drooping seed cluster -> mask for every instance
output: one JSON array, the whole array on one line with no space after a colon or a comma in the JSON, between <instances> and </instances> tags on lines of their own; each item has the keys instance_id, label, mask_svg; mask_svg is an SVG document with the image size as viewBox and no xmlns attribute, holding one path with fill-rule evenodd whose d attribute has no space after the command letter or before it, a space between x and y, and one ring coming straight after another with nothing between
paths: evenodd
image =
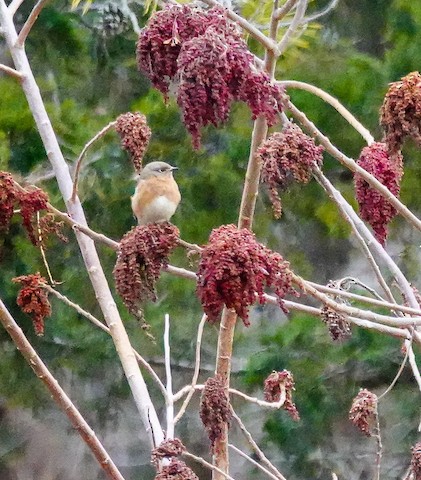
<instances>
[{"instance_id":1,"label":"drooping seed cluster","mask_svg":"<svg viewBox=\"0 0 421 480\"><path fill-rule=\"evenodd\" d=\"M140 302L147 299L156 301L155 285L160 275L161 269L167 265L169 255L176 245L179 237L179 231L174 225L164 222L134 227L129 232L125 234L120 243L118 256L113 272L117 291L128 309L133 315L138 316Z\"/></svg>"},{"instance_id":2,"label":"drooping seed cluster","mask_svg":"<svg viewBox=\"0 0 421 480\"><path fill-rule=\"evenodd\" d=\"M10 223L14 213L14 208L18 209L22 218L22 222L25 229L31 242L36 246L42 243L43 233L48 234L48 231L42 232L42 222L40 226L40 235L36 230L35 224L36 222L36 213L47 210L48 196L44 191L40 189L28 190L24 191L16 185L11 174L7 172L0 172L0 231L5 233L9 230Z\"/></svg>"},{"instance_id":3,"label":"drooping seed cluster","mask_svg":"<svg viewBox=\"0 0 421 480\"><path fill-rule=\"evenodd\" d=\"M164 441L157 447L152 450L151 456L151 460L154 466L158 467L159 463L163 458L167 458L176 457L180 455L185 451L185 447L179 438L175 438L173 439L169 439Z\"/></svg>"},{"instance_id":4,"label":"drooping seed cluster","mask_svg":"<svg viewBox=\"0 0 421 480\"><path fill-rule=\"evenodd\" d=\"M311 172L314 165L321 166L323 161L323 147L315 145L314 140L302 132L302 130L295 124L289 123L282 132L277 132L273 134L261 145L257 151L257 155L262 164L261 181L267 186L272 204L275 217L279 218L282 212L282 208L278 190L283 190L290 185L293 181L306 184L311 178Z\"/></svg>"},{"instance_id":5,"label":"drooping seed cluster","mask_svg":"<svg viewBox=\"0 0 421 480\"><path fill-rule=\"evenodd\" d=\"M213 377L208 378L205 383L205 387L202 393L200 405L200 417L208 435L211 445L211 450L214 451L216 441L221 438L226 424L229 424L232 416L229 399L225 392L223 379L220 375L216 375Z\"/></svg>"},{"instance_id":6,"label":"drooping seed cluster","mask_svg":"<svg viewBox=\"0 0 421 480\"><path fill-rule=\"evenodd\" d=\"M288 262L278 253L272 251L263 245L257 242L253 233L246 229L239 229L233 225L224 225L213 230L209 238L209 242L202 250L198 273L197 293L210 322L216 321L224 305L235 310L246 326L250 324L248 320L248 307L259 300L262 305L265 301L264 292L265 287L273 288L279 299L281 308L285 309L281 300L288 294L296 294L292 286L292 277Z\"/></svg>"},{"instance_id":7,"label":"drooping seed cluster","mask_svg":"<svg viewBox=\"0 0 421 480\"><path fill-rule=\"evenodd\" d=\"M41 276L39 272L35 274L32 274L13 278L13 282L21 284L21 288L17 297L17 303L23 312L31 316L36 335L41 336L44 334L44 320L51 315L51 306L48 300L48 293L41 285L47 283L46 279Z\"/></svg>"},{"instance_id":8,"label":"drooping seed cluster","mask_svg":"<svg viewBox=\"0 0 421 480\"><path fill-rule=\"evenodd\" d=\"M419 72L413 72L401 78L401 80L390 84L389 88L380 111L380 122L384 129L385 133L385 141L391 154L393 155L399 152L406 137L411 137L421 148L421 76Z\"/></svg>"},{"instance_id":9,"label":"drooping seed cluster","mask_svg":"<svg viewBox=\"0 0 421 480\"><path fill-rule=\"evenodd\" d=\"M146 117L142 114L138 112L134 113L128 112L117 117L115 128L118 134L120 135L122 148L129 152L134 168L138 173L142 168L142 162L144 154L148 146L151 135L151 130L147 123Z\"/></svg>"},{"instance_id":10,"label":"drooping seed cluster","mask_svg":"<svg viewBox=\"0 0 421 480\"><path fill-rule=\"evenodd\" d=\"M362 178L360 174L356 173L354 178L355 182L356 196L359 206L361 217L369 223L373 229L377 240L384 246L387 235L387 226L396 214L396 210L389 201L384 198L377 190L372 187ZM376 142L369 146L365 147L362 151L356 163L372 175L390 190L392 194L398 197L400 190L400 184L403 173L402 156L398 151L393 157L389 155L387 147L385 143Z\"/></svg>"},{"instance_id":11,"label":"drooping seed cluster","mask_svg":"<svg viewBox=\"0 0 421 480\"><path fill-rule=\"evenodd\" d=\"M418 442L412 447L411 452L412 450L411 465L411 471L413 475L413 477L407 477L409 478L413 478L413 480L421 480L421 442Z\"/></svg>"},{"instance_id":12,"label":"drooping seed cluster","mask_svg":"<svg viewBox=\"0 0 421 480\"><path fill-rule=\"evenodd\" d=\"M218 6L206 11L199 8L185 5L181 6L170 6L152 16L148 25L140 34L137 46L137 57L139 69L145 73L155 87L167 97L171 83L177 88L177 101L181 109L184 122L193 139L194 148L200 148L200 128L209 124L218 125L225 122L228 118L232 102L236 100L245 102L251 108L253 119L262 114L271 126L277 122L278 113L281 109L284 92L281 87L271 82L267 74L254 67L254 60L234 23L229 21L223 8Z\"/></svg>"},{"instance_id":13,"label":"drooping seed cluster","mask_svg":"<svg viewBox=\"0 0 421 480\"><path fill-rule=\"evenodd\" d=\"M199 480L199 477L181 460L173 458L168 465L163 466L161 471L155 476L155 480Z\"/></svg>"},{"instance_id":14,"label":"drooping seed cluster","mask_svg":"<svg viewBox=\"0 0 421 480\"><path fill-rule=\"evenodd\" d=\"M300 418L299 413L294 402L292 400L292 393L295 389L295 385L292 373L285 369L282 371L274 371L264 380L264 397L267 402L280 402L282 392L285 396L285 400L282 408L287 411L294 420L298 421Z\"/></svg>"},{"instance_id":15,"label":"drooping seed cluster","mask_svg":"<svg viewBox=\"0 0 421 480\"><path fill-rule=\"evenodd\" d=\"M354 399L349 414L349 418L354 425L366 436L372 436L376 427L377 419L377 396L373 393L366 389L360 389L358 394Z\"/></svg>"},{"instance_id":16,"label":"drooping seed cluster","mask_svg":"<svg viewBox=\"0 0 421 480\"><path fill-rule=\"evenodd\" d=\"M333 341L339 341L344 340L351 337L352 333L351 329L351 325L346 316L338 312L332 308L327 305L322 305L320 316L322 320L328 327L329 332L331 337Z\"/></svg>"}]
</instances>

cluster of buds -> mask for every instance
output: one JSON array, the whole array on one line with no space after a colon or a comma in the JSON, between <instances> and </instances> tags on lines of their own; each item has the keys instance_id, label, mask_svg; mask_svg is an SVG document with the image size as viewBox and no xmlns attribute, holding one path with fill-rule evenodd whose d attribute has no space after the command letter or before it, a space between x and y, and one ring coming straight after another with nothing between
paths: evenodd
<instances>
[{"instance_id":1,"label":"cluster of buds","mask_svg":"<svg viewBox=\"0 0 421 480\"><path fill-rule=\"evenodd\" d=\"M161 269L167 265L169 255L177 244L179 237L179 231L173 224L163 222L134 227L123 237L120 243L118 257L113 272L117 291L128 309L134 316L139 316L139 303L147 299L156 301L155 285L160 275Z\"/></svg>"},{"instance_id":2,"label":"cluster of buds","mask_svg":"<svg viewBox=\"0 0 421 480\"><path fill-rule=\"evenodd\" d=\"M257 242L253 233L246 229L239 229L233 225L224 225L212 231L208 243L203 249L198 271L197 293L210 322L216 321L224 305L229 308L233 308L247 327L249 325L248 316L248 307L259 300L262 305L265 301L264 294L265 287L272 287L279 299L281 308L286 311L282 301L287 294L297 295L292 286L292 277L288 262L278 253L272 251L263 245Z\"/></svg>"},{"instance_id":3,"label":"cluster of buds","mask_svg":"<svg viewBox=\"0 0 421 480\"><path fill-rule=\"evenodd\" d=\"M377 240L384 246L387 235L387 225L397 213L393 205L380 194L377 190L372 187L357 173L355 175L355 182L356 196L359 206L361 217L369 223L373 229ZM387 147L385 143L376 142L371 145L364 148L361 153L357 164L371 174L379 181L388 188L393 195L398 196L400 191L400 184L403 173L402 162L402 155L398 152L390 157Z\"/></svg>"},{"instance_id":4,"label":"cluster of buds","mask_svg":"<svg viewBox=\"0 0 421 480\"><path fill-rule=\"evenodd\" d=\"M358 394L354 399L349 414L349 418L354 425L366 436L372 436L377 425L377 396L366 389L361 389Z\"/></svg>"},{"instance_id":5,"label":"cluster of buds","mask_svg":"<svg viewBox=\"0 0 421 480\"><path fill-rule=\"evenodd\" d=\"M24 190L15 183L10 173L6 172L0 172L0 231L7 232L15 209L18 209L22 218L22 222L30 240L36 246L42 243L44 236L51 232L55 232L59 230L59 226L52 226L51 216L48 221L39 222L39 232L36 232L37 213L48 209L48 196L42 189ZM45 232L42 226L46 227Z\"/></svg>"},{"instance_id":6,"label":"cluster of buds","mask_svg":"<svg viewBox=\"0 0 421 480\"><path fill-rule=\"evenodd\" d=\"M421 76L419 72L411 72L399 81L390 84L388 92L386 94L380 113L380 122L385 131L385 140L390 153L394 155L399 152L406 137L410 137L421 147Z\"/></svg>"},{"instance_id":7,"label":"cluster of buds","mask_svg":"<svg viewBox=\"0 0 421 480\"><path fill-rule=\"evenodd\" d=\"M295 389L295 385L292 373L285 369L282 371L274 371L264 380L264 397L267 402L280 402L282 395L284 398L284 402L282 408L289 413L293 420L298 421L300 418L299 413L294 402L292 400L292 393Z\"/></svg>"},{"instance_id":8,"label":"cluster of buds","mask_svg":"<svg viewBox=\"0 0 421 480\"><path fill-rule=\"evenodd\" d=\"M310 181L312 169L316 165L321 167L323 160L323 147L315 145L314 140L302 132L302 130L295 124L289 123L281 132L277 132L272 135L261 145L257 151L257 156L262 164L261 181L267 186L272 204L275 217L280 218L282 210L281 201L278 193L278 189L283 190L287 188L293 181L306 184Z\"/></svg>"},{"instance_id":9,"label":"cluster of buds","mask_svg":"<svg viewBox=\"0 0 421 480\"><path fill-rule=\"evenodd\" d=\"M215 377L208 378L205 384L205 387L202 393L200 407L200 417L209 437L212 451L213 451L217 440L220 439L224 431L226 425L229 424L232 416L229 398L227 396L224 386L224 382L221 376L215 374Z\"/></svg>"},{"instance_id":10,"label":"cluster of buds","mask_svg":"<svg viewBox=\"0 0 421 480\"><path fill-rule=\"evenodd\" d=\"M36 335L41 336L44 334L44 320L51 315L51 306L48 300L48 292L43 288L43 284L47 283L46 279L41 276L39 273L16 277L12 281L20 284L21 288L17 297L17 303L23 312L31 316Z\"/></svg>"},{"instance_id":11,"label":"cluster of buds","mask_svg":"<svg viewBox=\"0 0 421 480\"><path fill-rule=\"evenodd\" d=\"M177 87L177 101L182 111L183 120L193 139L193 147L200 148L200 128L209 124L217 125L227 121L233 100L245 102L251 108L253 119L262 114L271 126L277 121L278 113L282 108L283 89L270 81L269 76L255 67L253 58L234 23L227 18L225 10L219 6L206 11L197 7L172 5L153 15L148 25L140 34L137 45L137 58L139 69L145 73L155 87L167 97L171 82Z\"/></svg>"},{"instance_id":12,"label":"cluster of buds","mask_svg":"<svg viewBox=\"0 0 421 480\"><path fill-rule=\"evenodd\" d=\"M151 135L151 130L147 123L146 117L142 114L138 112L134 113L128 112L127 113L120 115L116 120L115 128L121 139L121 145L124 150L128 151L135 169L138 173L142 168L142 162L144 154L148 146Z\"/></svg>"},{"instance_id":13,"label":"cluster of buds","mask_svg":"<svg viewBox=\"0 0 421 480\"><path fill-rule=\"evenodd\" d=\"M173 439L169 439L164 441L157 447L152 450L151 456L151 460L154 466L158 468L160 461L164 458L172 458L176 457L180 455L185 451L185 447L179 438L175 438Z\"/></svg>"}]
</instances>

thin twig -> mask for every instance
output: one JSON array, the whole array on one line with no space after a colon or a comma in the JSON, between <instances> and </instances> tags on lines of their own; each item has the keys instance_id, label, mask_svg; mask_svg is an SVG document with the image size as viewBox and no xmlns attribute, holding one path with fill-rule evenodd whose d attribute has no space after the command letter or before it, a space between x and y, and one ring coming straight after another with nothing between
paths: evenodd
<instances>
[{"instance_id":1,"label":"thin twig","mask_svg":"<svg viewBox=\"0 0 421 480\"><path fill-rule=\"evenodd\" d=\"M49 391L53 399L59 407L68 417L72 425L92 452L109 479L116 480L125 480L93 431L62 388L38 355L0 298L0 321L25 359L38 377L42 381Z\"/></svg>"},{"instance_id":2,"label":"thin twig","mask_svg":"<svg viewBox=\"0 0 421 480\"><path fill-rule=\"evenodd\" d=\"M325 286L309 281L307 282L318 290L319 290L330 295L339 296L357 301L359 301L393 310L399 311L413 315L421 315L421 310L394 303L388 302L384 300L379 300L356 294L343 290L341 290Z\"/></svg>"},{"instance_id":3,"label":"thin twig","mask_svg":"<svg viewBox=\"0 0 421 480\"><path fill-rule=\"evenodd\" d=\"M297 0L287 0L285 3L274 12L273 17L274 18L279 22L282 18L286 16L288 13L294 6L297 2Z\"/></svg>"},{"instance_id":4,"label":"thin twig","mask_svg":"<svg viewBox=\"0 0 421 480\"><path fill-rule=\"evenodd\" d=\"M76 196L78 192L78 183L80 172L82 161L84 156L91 145L104 136L110 130L116 125L116 121L112 121L101 130L91 139L86 143L79 156L76 162L75 172L74 175L73 188L71 197L71 201L75 201Z\"/></svg>"},{"instance_id":5,"label":"thin twig","mask_svg":"<svg viewBox=\"0 0 421 480\"><path fill-rule=\"evenodd\" d=\"M368 145L373 144L374 139L370 132L353 116L351 112L344 107L337 99L325 91L313 85L300 81L285 80L277 82L278 84L287 88L295 88L307 91L320 98L337 110L340 115L361 135Z\"/></svg>"},{"instance_id":6,"label":"thin twig","mask_svg":"<svg viewBox=\"0 0 421 480\"><path fill-rule=\"evenodd\" d=\"M287 30L278 44L278 56L282 55L290 42L292 37L298 28L302 23L307 8L308 0L298 0L294 17L290 25Z\"/></svg>"},{"instance_id":7,"label":"thin twig","mask_svg":"<svg viewBox=\"0 0 421 480\"><path fill-rule=\"evenodd\" d=\"M248 455L242 451L232 444L228 443L228 446L237 453L244 458L254 465L262 471L270 478L274 480L279 480L279 477L276 476L253 459Z\"/></svg>"},{"instance_id":8,"label":"thin twig","mask_svg":"<svg viewBox=\"0 0 421 480\"><path fill-rule=\"evenodd\" d=\"M194 455L189 452L185 451L181 454L185 457L189 458L206 467L212 470L213 471L218 473L228 480L235 480L234 478L227 473L224 472L224 471L208 462L201 457Z\"/></svg>"},{"instance_id":9,"label":"thin twig","mask_svg":"<svg viewBox=\"0 0 421 480\"><path fill-rule=\"evenodd\" d=\"M409 353L409 362L412 369L413 374L418 386L418 387L421 392L421 375L417 365L415 357L412 346L410 345L408 349Z\"/></svg>"},{"instance_id":10,"label":"thin twig","mask_svg":"<svg viewBox=\"0 0 421 480\"><path fill-rule=\"evenodd\" d=\"M241 419L231 407L231 412L233 417L236 421L240 429L253 450L261 462L266 465L279 480L287 480L282 474L269 460L264 453L257 444L253 438L251 434L247 429Z\"/></svg>"},{"instance_id":11,"label":"thin twig","mask_svg":"<svg viewBox=\"0 0 421 480\"><path fill-rule=\"evenodd\" d=\"M38 239L39 247L43 262L46 269L49 280L52 286L54 286L55 282L52 276L52 274L46 257L45 250L42 243L43 241L42 232L40 226L40 213L38 210L36 213Z\"/></svg>"},{"instance_id":12,"label":"thin twig","mask_svg":"<svg viewBox=\"0 0 421 480\"><path fill-rule=\"evenodd\" d=\"M33 8L27 19L18 36L15 45L16 48L22 48L28 35L30 31L37 19L42 10L46 4L50 0L39 0Z\"/></svg>"},{"instance_id":13,"label":"thin twig","mask_svg":"<svg viewBox=\"0 0 421 480\"><path fill-rule=\"evenodd\" d=\"M393 389L398 380L402 373L406 365L409 355L410 348L406 348L406 350L404 358L396 375L391 383L383 393L379 396L377 400L378 402ZM410 341L409 342L410 347L412 344L412 336Z\"/></svg>"},{"instance_id":14,"label":"thin twig","mask_svg":"<svg viewBox=\"0 0 421 480\"><path fill-rule=\"evenodd\" d=\"M20 81L22 80L23 76L19 71L15 70L15 69L3 64L0 64L0 70L13 77Z\"/></svg>"},{"instance_id":15,"label":"thin twig","mask_svg":"<svg viewBox=\"0 0 421 480\"><path fill-rule=\"evenodd\" d=\"M170 353L170 325L169 314L165 314L164 335L164 354L165 360L166 382L166 390L167 394L166 399L166 418L167 422L166 439L174 439L174 404L172 386L171 358Z\"/></svg>"},{"instance_id":16,"label":"thin twig","mask_svg":"<svg viewBox=\"0 0 421 480\"><path fill-rule=\"evenodd\" d=\"M375 480L380 480L381 461L382 457L383 448L382 444L381 435L380 424L379 419L378 412L376 412L376 433L374 436L376 440L377 445L376 456L376 467Z\"/></svg>"},{"instance_id":17,"label":"thin twig","mask_svg":"<svg viewBox=\"0 0 421 480\"><path fill-rule=\"evenodd\" d=\"M257 404L259 406L278 410L283 407L286 399L286 390L284 386L280 385L281 390L280 399L275 402L270 402L258 399L259 398L249 396L242 392L238 390L231 388L229 390L230 393L238 396L251 403Z\"/></svg>"},{"instance_id":18,"label":"thin twig","mask_svg":"<svg viewBox=\"0 0 421 480\"><path fill-rule=\"evenodd\" d=\"M203 334L204 326L208 317L204 314L199 324L196 339L196 347L195 366L192 381L188 391L187 396L182 405L182 406L174 419L174 425L180 420L184 413L194 393L198 378L200 370L201 350L201 345ZM176 401L176 397L174 394L174 401Z\"/></svg>"},{"instance_id":19,"label":"thin twig","mask_svg":"<svg viewBox=\"0 0 421 480\"><path fill-rule=\"evenodd\" d=\"M321 17L326 15L335 8L339 2L339 0L332 0L325 8L320 11L313 14L305 17L303 20L305 23L309 23L314 21Z\"/></svg>"},{"instance_id":20,"label":"thin twig","mask_svg":"<svg viewBox=\"0 0 421 480\"><path fill-rule=\"evenodd\" d=\"M235 22L242 28L246 31L266 49L273 52L277 56L277 46L275 42L264 34L249 22L245 19L230 9L226 9L227 14L228 18L229 18ZM204 3L211 6L221 6L219 2L215 0L203 0Z\"/></svg>"}]
</instances>

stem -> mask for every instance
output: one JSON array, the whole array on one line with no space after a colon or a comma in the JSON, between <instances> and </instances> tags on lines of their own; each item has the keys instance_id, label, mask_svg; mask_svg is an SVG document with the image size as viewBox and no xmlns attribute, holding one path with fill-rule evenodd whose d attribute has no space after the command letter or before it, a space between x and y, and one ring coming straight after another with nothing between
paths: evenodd
<instances>
[{"instance_id":1,"label":"stem","mask_svg":"<svg viewBox=\"0 0 421 480\"><path fill-rule=\"evenodd\" d=\"M79 156L76 162L76 166L75 170L73 186L71 201L74 202L78 191L78 183L81 166L84 156L91 145L96 141L104 136L110 130L116 125L116 121L112 121L96 134L92 139L87 142Z\"/></svg>"},{"instance_id":2,"label":"stem","mask_svg":"<svg viewBox=\"0 0 421 480\"><path fill-rule=\"evenodd\" d=\"M201 349L201 345L204 327L207 319L207 315L203 315L199 325L196 340L196 349L195 366L192 381L187 396L184 401L181 407L174 420L175 424L180 420L184 413L195 391L195 389L199 375L200 369ZM173 401L175 401L177 397L173 397Z\"/></svg>"},{"instance_id":3,"label":"stem","mask_svg":"<svg viewBox=\"0 0 421 480\"><path fill-rule=\"evenodd\" d=\"M251 434L247 429L240 418L232 408L231 410L232 414L237 423L246 439L262 463L264 463L273 473L279 480L287 480L278 469L270 462L254 440Z\"/></svg>"},{"instance_id":4,"label":"stem","mask_svg":"<svg viewBox=\"0 0 421 480\"><path fill-rule=\"evenodd\" d=\"M84 235L76 231L76 237L79 244L83 259L98 301L111 333L116 349L129 384L138 410L149 438L151 446L159 445L164 437L162 429L157 415L125 329L113 298L93 241ZM15 66L24 76L21 83L46 151L48 157L53 167L58 184L70 216L80 224L87 226L85 215L79 200L71 201L72 182L68 166L65 161L47 113L37 84L34 77L27 57L23 48L16 46L18 38L10 13L7 8L5 0L0 0L0 19L6 42L12 56ZM35 7L29 18L35 16Z\"/></svg>"},{"instance_id":5,"label":"stem","mask_svg":"<svg viewBox=\"0 0 421 480\"><path fill-rule=\"evenodd\" d=\"M16 12L22 4L25 1L23 0L12 0L8 7L9 13L11 14L12 18Z\"/></svg>"},{"instance_id":6,"label":"stem","mask_svg":"<svg viewBox=\"0 0 421 480\"><path fill-rule=\"evenodd\" d=\"M164 339L164 352L165 360L166 382L166 390L167 394L166 399L166 414L167 422L166 439L174 439L174 405L172 385L171 359L170 356L170 325L169 314L165 314Z\"/></svg>"},{"instance_id":7,"label":"stem","mask_svg":"<svg viewBox=\"0 0 421 480\"><path fill-rule=\"evenodd\" d=\"M307 91L317 96L337 110L340 115L362 136L368 145L373 144L374 139L370 132L343 106L337 99L321 89L308 83L297 81L286 80L277 82L279 84L287 88L295 88Z\"/></svg>"},{"instance_id":8,"label":"stem","mask_svg":"<svg viewBox=\"0 0 421 480\"><path fill-rule=\"evenodd\" d=\"M22 48L28 35L39 15L42 10L46 4L50 0L39 0L33 8L27 19L18 36L15 45L16 48Z\"/></svg>"},{"instance_id":9,"label":"stem","mask_svg":"<svg viewBox=\"0 0 421 480\"><path fill-rule=\"evenodd\" d=\"M274 13L274 17L278 22L284 17L288 14L288 13L294 6L297 2L297 0L287 0L284 5L283 5L277 9Z\"/></svg>"},{"instance_id":10,"label":"stem","mask_svg":"<svg viewBox=\"0 0 421 480\"><path fill-rule=\"evenodd\" d=\"M250 457L250 456L246 454L238 448L232 444L228 444L229 447L241 456L246 459L251 463L264 472L268 477L273 479L274 480L279 480L279 478Z\"/></svg>"},{"instance_id":11,"label":"stem","mask_svg":"<svg viewBox=\"0 0 421 480\"><path fill-rule=\"evenodd\" d=\"M201 457L192 454L186 451L183 451L182 455L193 460L210 469L213 473L217 473L218 474L224 479L231 480L236 480L228 474L224 472L224 471L208 462Z\"/></svg>"},{"instance_id":12,"label":"stem","mask_svg":"<svg viewBox=\"0 0 421 480\"><path fill-rule=\"evenodd\" d=\"M21 73L14 69L6 65L2 64L0 64L0 70L13 77L20 81L21 81L23 76Z\"/></svg>"},{"instance_id":13,"label":"stem","mask_svg":"<svg viewBox=\"0 0 421 480\"><path fill-rule=\"evenodd\" d=\"M304 18L307 7L308 0L298 0L295 14L293 19L290 25L287 30L278 44L278 54L282 55L290 42L293 35L297 29L302 23L303 18Z\"/></svg>"},{"instance_id":14,"label":"stem","mask_svg":"<svg viewBox=\"0 0 421 480\"><path fill-rule=\"evenodd\" d=\"M12 339L16 346L35 373L48 389L53 399L59 407L68 417L72 425L92 452L109 479L116 480L125 480L95 434L65 392L59 385L57 381L47 368L7 309L0 298L0 321Z\"/></svg>"}]
</instances>

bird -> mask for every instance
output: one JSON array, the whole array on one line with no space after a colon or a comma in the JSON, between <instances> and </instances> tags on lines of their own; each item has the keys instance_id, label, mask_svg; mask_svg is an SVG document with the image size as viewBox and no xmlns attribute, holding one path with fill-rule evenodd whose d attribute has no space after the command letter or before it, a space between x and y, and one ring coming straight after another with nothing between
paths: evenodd
<instances>
[{"instance_id":1,"label":"bird","mask_svg":"<svg viewBox=\"0 0 421 480\"><path fill-rule=\"evenodd\" d=\"M145 225L151 223L160 223L169 221L175 212L181 199L180 191L176 182L173 177L173 171L179 169L167 163L159 161L155 161L145 165L138 177L138 183L134 194L131 198L131 204L133 212L138 221L138 225Z\"/></svg>"}]
</instances>

